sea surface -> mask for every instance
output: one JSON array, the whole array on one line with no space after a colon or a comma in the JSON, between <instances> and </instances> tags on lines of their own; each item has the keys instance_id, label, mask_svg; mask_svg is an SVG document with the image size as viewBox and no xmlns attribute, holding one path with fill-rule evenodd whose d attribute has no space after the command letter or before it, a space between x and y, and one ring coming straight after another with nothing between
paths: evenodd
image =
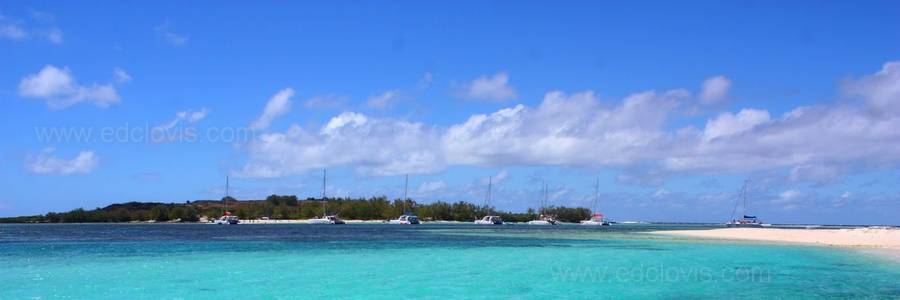
<instances>
[{"instance_id":1,"label":"sea surface","mask_svg":"<svg viewBox=\"0 0 900 300\"><path fill-rule=\"evenodd\" d=\"M288 224L268 225L148 224L32 224L26 225L0 225L0 299L311 299L330 298L353 299L373 298L384 299L660 299L806 299L855 298L900 299L900 264L853 250L838 248L710 241L654 235L645 232L654 230L708 228L703 226L667 225L616 225L608 227L503 225L495 226L456 224L410 225L354 224L341 226Z\"/></svg>"}]
</instances>

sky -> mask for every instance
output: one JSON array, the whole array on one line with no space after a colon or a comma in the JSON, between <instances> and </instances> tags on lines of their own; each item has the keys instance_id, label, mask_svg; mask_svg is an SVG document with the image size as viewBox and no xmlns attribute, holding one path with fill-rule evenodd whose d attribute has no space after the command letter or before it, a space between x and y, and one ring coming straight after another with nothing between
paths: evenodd
<instances>
[{"instance_id":1,"label":"sky","mask_svg":"<svg viewBox=\"0 0 900 300\"><path fill-rule=\"evenodd\" d=\"M549 205L590 207L599 181L598 209L616 221L727 222L746 183L747 212L771 223L900 224L900 4L896 1L569 1L366 1L185 3L181 1L52 2L6 1L0 3L0 186L0 216L31 215L131 201L177 202L224 197L226 175L231 179L231 194L239 199L260 199L271 194L295 194L302 198L322 196L322 169L328 169L327 196L403 196L405 174L409 174L409 196L419 202L450 201L485 203L489 178L493 187L490 204L501 210L521 211L539 205L544 182L550 187Z\"/></svg>"}]
</instances>

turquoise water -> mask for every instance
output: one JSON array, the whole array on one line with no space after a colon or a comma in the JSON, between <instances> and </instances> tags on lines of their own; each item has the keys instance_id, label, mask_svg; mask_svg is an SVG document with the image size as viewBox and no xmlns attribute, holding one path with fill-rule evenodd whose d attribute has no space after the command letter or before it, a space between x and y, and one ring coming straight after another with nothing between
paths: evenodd
<instances>
[{"instance_id":1,"label":"turquoise water","mask_svg":"<svg viewBox=\"0 0 900 300\"><path fill-rule=\"evenodd\" d=\"M680 229L674 226L623 225L602 228L575 226L542 227L526 226L425 225L417 226L379 225L258 225L220 226L200 224L120 225L0 225L0 299L82 299L315 298L408 298L577 299L668 298L675 299L716 298L764 299L781 298L900 298L900 264L844 249L816 247L713 242L663 237L642 233L649 230Z\"/></svg>"}]
</instances>

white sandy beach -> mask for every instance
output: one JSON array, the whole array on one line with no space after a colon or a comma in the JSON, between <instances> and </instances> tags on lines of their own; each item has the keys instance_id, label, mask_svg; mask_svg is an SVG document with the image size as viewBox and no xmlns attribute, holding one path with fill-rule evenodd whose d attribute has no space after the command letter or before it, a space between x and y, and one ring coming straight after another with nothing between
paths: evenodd
<instances>
[{"instance_id":1,"label":"white sandy beach","mask_svg":"<svg viewBox=\"0 0 900 300\"><path fill-rule=\"evenodd\" d=\"M900 254L900 229L892 228L866 228L844 229L788 229L766 228L724 228L720 229L665 231L657 231L653 233L660 234L682 236L713 239L742 240L810 244L828 246L874 248Z\"/></svg>"}]
</instances>

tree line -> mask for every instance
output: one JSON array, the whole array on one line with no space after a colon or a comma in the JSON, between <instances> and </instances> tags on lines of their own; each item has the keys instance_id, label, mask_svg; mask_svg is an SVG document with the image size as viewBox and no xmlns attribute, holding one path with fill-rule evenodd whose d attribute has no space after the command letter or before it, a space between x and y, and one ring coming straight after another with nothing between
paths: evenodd
<instances>
[{"instance_id":1,"label":"tree line","mask_svg":"<svg viewBox=\"0 0 900 300\"><path fill-rule=\"evenodd\" d=\"M39 222L52 223L143 222L147 221L166 222L195 222L204 217L213 218L223 215L227 202L228 211L242 219L258 219L263 217L273 219L305 219L320 217L324 214L335 214L345 219L360 220L383 220L394 219L405 213L413 213L423 220L446 221L471 221L488 214L495 214L510 222L527 222L538 217L534 208L522 213L503 211L497 211L493 207L481 206L461 201L452 203L440 201L429 203L419 203L411 199L398 199L390 200L386 197L356 198L329 198L323 199L309 198L302 200L293 195L270 195L264 200L253 200L239 201L231 197L226 197L220 200L204 200L181 203L128 202L89 210L80 208L66 212L32 216L0 218L0 222L7 223ZM544 209L545 214L555 215L562 222L577 222L588 219L592 213L589 209L580 207L573 208L552 206Z\"/></svg>"}]
</instances>

